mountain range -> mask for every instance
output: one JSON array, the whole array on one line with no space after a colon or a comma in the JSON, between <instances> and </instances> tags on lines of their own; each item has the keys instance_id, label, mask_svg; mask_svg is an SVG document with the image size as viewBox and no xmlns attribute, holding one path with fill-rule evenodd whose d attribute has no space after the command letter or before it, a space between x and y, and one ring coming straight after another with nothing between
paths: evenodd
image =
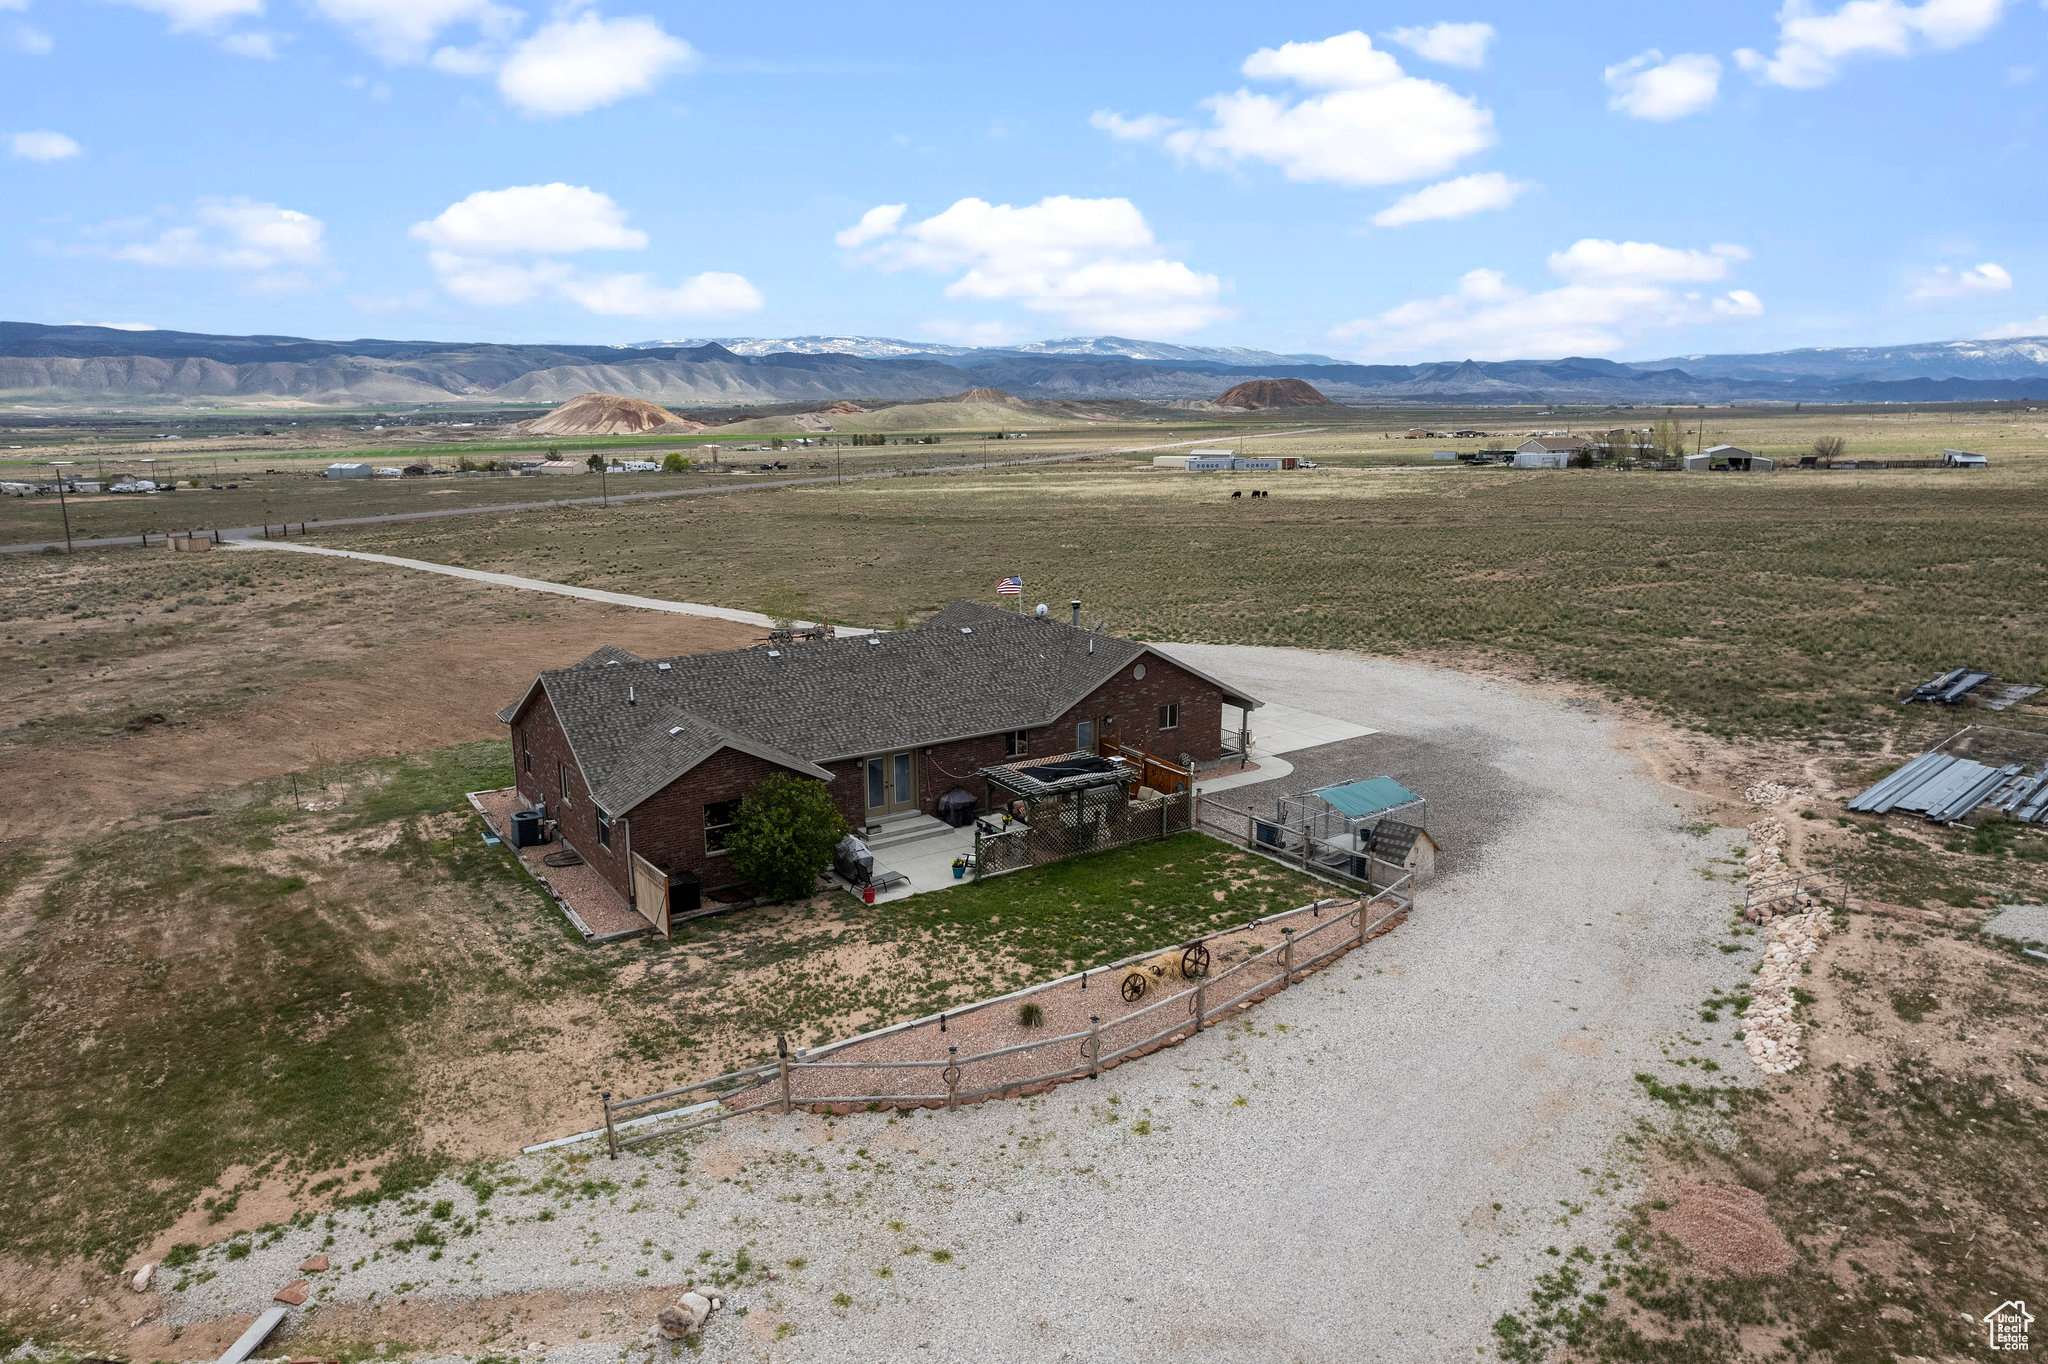
<instances>
[{"instance_id":1,"label":"mountain range","mask_svg":"<svg viewBox=\"0 0 2048 1364\"><path fill-rule=\"evenodd\" d=\"M471 403L555 403L594 390L676 407L937 398L987 386L1030 399L1207 400L1248 379L1303 379L1337 402L1355 404L1473 403L1932 402L2048 397L2048 337L1681 357L1636 364L1592 358L1356 365L1321 356L1137 341L1116 337L1074 338L1009 347L952 347L850 335L582 346L219 335L0 322L0 398L12 403L124 407L198 401L347 406Z\"/></svg>"}]
</instances>

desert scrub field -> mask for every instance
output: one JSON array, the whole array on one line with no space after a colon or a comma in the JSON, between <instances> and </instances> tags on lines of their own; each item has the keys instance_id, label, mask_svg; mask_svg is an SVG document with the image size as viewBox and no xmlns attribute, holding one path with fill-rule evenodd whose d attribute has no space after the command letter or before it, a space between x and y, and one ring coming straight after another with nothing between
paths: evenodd
<instances>
[{"instance_id":1,"label":"desert scrub field","mask_svg":"<svg viewBox=\"0 0 2048 1364\"><path fill-rule=\"evenodd\" d=\"M645 507L570 510L334 533L336 544L722 605L757 606L772 585L786 582L828 619L886 625L962 595L990 598L997 577L1022 572L1028 596L1057 603L1074 596L1113 630L1159 639L1493 658L1591 684L1718 733L1846 737L1895 722L1898 691L1964 659L2017 679L2048 679L2048 565L2034 546L2048 513L2048 459L1974 472L1794 473L1750 477L1593 471L1355 470L1192 476L1092 463L1039 471L967 474ZM1268 499L1230 498L1245 488L1268 488Z\"/></svg>"}]
</instances>

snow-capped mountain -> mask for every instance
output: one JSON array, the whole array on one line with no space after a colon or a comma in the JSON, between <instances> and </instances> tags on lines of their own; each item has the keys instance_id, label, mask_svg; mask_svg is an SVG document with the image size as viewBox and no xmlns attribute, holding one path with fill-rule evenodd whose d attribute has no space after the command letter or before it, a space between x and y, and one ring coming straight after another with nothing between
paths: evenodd
<instances>
[{"instance_id":1,"label":"snow-capped mountain","mask_svg":"<svg viewBox=\"0 0 2048 1364\"><path fill-rule=\"evenodd\" d=\"M2048 336L1963 340L1884 347L1827 347L1754 354L1689 355L1630 364L1638 370L1681 369L1699 378L1732 378L1752 380L1822 378L1838 381L1918 379L2036 379L2048 372Z\"/></svg>"},{"instance_id":2,"label":"snow-capped mountain","mask_svg":"<svg viewBox=\"0 0 2048 1364\"><path fill-rule=\"evenodd\" d=\"M870 359L933 355L950 359L1018 355L1049 355L1094 358L1120 358L1167 363L1217 364L1234 366L1333 365L1341 362L1320 354L1280 354L1254 348L1192 346L1108 336L1088 338L1077 337L1000 346L972 347L880 337L810 335L778 338L700 338L659 340L636 343L634 349L694 348L715 343L736 354L754 356L782 353L851 355Z\"/></svg>"}]
</instances>

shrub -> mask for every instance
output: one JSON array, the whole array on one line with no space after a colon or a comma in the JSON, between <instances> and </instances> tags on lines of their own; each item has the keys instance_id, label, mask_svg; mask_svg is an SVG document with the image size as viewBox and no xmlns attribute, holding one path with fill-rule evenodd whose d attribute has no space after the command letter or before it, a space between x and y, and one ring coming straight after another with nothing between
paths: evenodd
<instances>
[{"instance_id":1,"label":"shrub","mask_svg":"<svg viewBox=\"0 0 2048 1364\"><path fill-rule=\"evenodd\" d=\"M691 466L691 459L679 453L671 451L665 455L662 461L662 471L669 473L678 473L687 471Z\"/></svg>"},{"instance_id":2,"label":"shrub","mask_svg":"<svg viewBox=\"0 0 2048 1364\"><path fill-rule=\"evenodd\" d=\"M824 785L816 780L780 774L766 780L742 801L725 845L735 872L749 885L776 899L791 899L810 893L820 872L829 865L834 846L845 836L848 828Z\"/></svg>"},{"instance_id":3,"label":"shrub","mask_svg":"<svg viewBox=\"0 0 2048 1364\"><path fill-rule=\"evenodd\" d=\"M1017 1016L1020 1026L1028 1029L1042 1027L1044 1020L1042 1007L1034 1002L1025 1002L1019 1006Z\"/></svg>"},{"instance_id":4,"label":"shrub","mask_svg":"<svg viewBox=\"0 0 2048 1364\"><path fill-rule=\"evenodd\" d=\"M601 473L606 469L606 461L603 455L597 452L592 452L585 461L586 466L590 472Z\"/></svg>"}]
</instances>

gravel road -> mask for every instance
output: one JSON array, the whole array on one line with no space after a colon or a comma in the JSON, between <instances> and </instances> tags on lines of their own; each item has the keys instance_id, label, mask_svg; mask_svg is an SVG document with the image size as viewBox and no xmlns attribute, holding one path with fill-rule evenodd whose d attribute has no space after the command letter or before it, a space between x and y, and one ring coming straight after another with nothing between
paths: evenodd
<instances>
[{"instance_id":1,"label":"gravel road","mask_svg":"<svg viewBox=\"0 0 2048 1364\"><path fill-rule=\"evenodd\" d=\"M1754 970L1754 952L1724 955L1731 889L1702 875L1740 839L1737 831L1687 832L1692 808L1612 749L1610 724L1552 696L1443 671L1329 653L1176 645L1193 664L1260 692L1385 732L1298 755L1290 786L1388 771L1425 793L1447 856L1408 924L1222 1029L1044 1097L937 1114L739 1119L718 1133L571 1166L558 1151L505 1162L488 1201L451 1182L412 1207L338 1213L317 1291L335 1306L376 1292L378 1303L561 1289L640 1289L715 1271L739 1280L702 1340L709 1358L793 1360L1473 1360L1500 1312L1522 1307L1551 1245L1600 1244L1630 1176L1617 1138L1651 1108L1633 1077L1691 1036L1732 1071L1740 1053L1698 1021L1698 1002ZM330 1233L316 1222L234 1261L210 1251L168 1308L172 1321L256 1312ZM524 1355L556 1364L602 1364L643 1350L640 1323ZM442 1197L453 1202L442 1252L392 1250ZM522 1354L525 1327L474 1353ZM1247 787L1227 794L1239 808L1270 795Z\"/></svg>"}]
</instances>

